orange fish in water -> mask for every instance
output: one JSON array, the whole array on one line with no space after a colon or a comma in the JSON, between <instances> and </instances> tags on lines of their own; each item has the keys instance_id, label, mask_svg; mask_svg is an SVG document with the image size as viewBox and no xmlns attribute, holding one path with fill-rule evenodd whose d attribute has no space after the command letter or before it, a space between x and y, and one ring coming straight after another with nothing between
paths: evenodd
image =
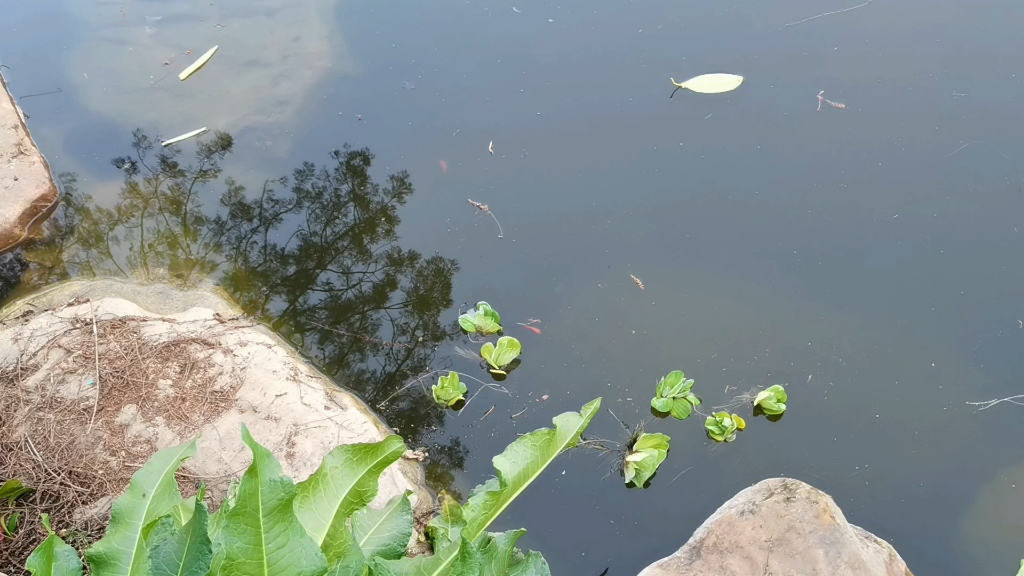
<instances>
[{"instance_id":1,"label":"orange fish in water","mask_svg":"<svg viewBox=\"0 0 1024 576\"><path fill-rule=\"evenodd\" d=\"M441 159L443 160L439 160L439 165L441 168L443 173L447 173L448 166L445 160Z\"/></svg>"},{"instance_id":2,"label":"orange fish in water","mask_svg":"<svg viewBox=\"0 0 1024 576\"><path fill-rule=\"evenodd\" d=\"M540 329L530 325L522 323L517 323L517 324L522 326L527 329L539 335L543 333Z\"/></svg>"}]
</instances>

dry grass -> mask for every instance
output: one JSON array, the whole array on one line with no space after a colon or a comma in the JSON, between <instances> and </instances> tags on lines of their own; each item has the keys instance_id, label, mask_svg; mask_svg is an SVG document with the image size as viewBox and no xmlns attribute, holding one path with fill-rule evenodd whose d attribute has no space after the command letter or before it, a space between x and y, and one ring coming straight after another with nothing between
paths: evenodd
<instances>
[{"instance_id":1,"label":"dry grass","mask_svg":"<svg viewBox=\"0 0 1024 576\"><path fill-rule=\"evenodd\" d=\"M180 435L190 435L230 406L238 384L219 388L211 356L222 350L216 340L203 335L155 338L143 335L146 324L164 320L129 317L106 320L80 316L72 320L71 328L52 335L43 348L24 354L14 365L0 366L0 479L16 478L37 491L19 500L14 508L21 513L22 525L15 538L5 538L0 546L0 565L9 576L20 576L28 554L46 537L39 522L40 513L50 513L52 526L67 542L82 551L103 533L110 506L94 505L103 498L119 494L135 471L153 453L155 446L145 435L130 433L131 423L125 418L135 412L135 419L148 422L161 418L167 428Z\"/></svg>"}]
</instances>

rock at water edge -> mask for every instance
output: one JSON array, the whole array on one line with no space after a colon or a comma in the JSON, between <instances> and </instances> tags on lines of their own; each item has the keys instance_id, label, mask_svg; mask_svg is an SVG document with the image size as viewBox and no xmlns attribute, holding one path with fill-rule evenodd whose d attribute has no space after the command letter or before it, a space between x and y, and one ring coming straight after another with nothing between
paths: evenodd
<instances>
[{"instance_id":1,"label":"rock at water edge","mask_svg":"<svg viewBox=\"0 0 1024 576\"><path fill-rule=\"evenodd\" d=\"M638 576L738 576L798 574L802 576L913 576L892 545L859 527L849 524L830 496L801 481L783 478L775 478L762 481L742 491L724 504L698 528L684 546L673 554L647 567Z\"/></svg>"},{"instance_id":2,"label":"rock at water edge","mask_svg":"<svg viewBox=\"0 0 1024 576\"><path fill-rule=\"evenodd\" d=\"M51 174L48 164L31 137L21 112L7 88L6 83L0 73L0 254L7 252L26 238L34 225L38 225L52 213L58 202L58 191Z\"/></svg>"}]
</instances>

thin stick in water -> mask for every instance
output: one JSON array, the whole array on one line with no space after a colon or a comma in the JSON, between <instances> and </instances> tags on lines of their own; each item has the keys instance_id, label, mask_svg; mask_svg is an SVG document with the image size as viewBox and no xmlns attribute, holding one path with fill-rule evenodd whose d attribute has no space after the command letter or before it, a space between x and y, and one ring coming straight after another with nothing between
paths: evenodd
<instances>
[{"instance_id":1,"label":"thin stick in water","mask_svg":"<svg viewBox=\"0 0 1024 576\"><path fill-rule=\"evenodd\" d=\"M62 93L62 90L58 85L57 90L40 93L26 95L19 97L19 100L22 100L26 98L55 94Z\"/></svg>"},{"instance_id":2,"label":"thin stick in water","mask_svg":"<svg viewBox=\"0 0 1024 576\"><path fill-rule=\"evenodd\" d=\"M526 407L521 411L515 414L511 415L511 418L514 419L523 414L527 411L528 407Z\"/></svg>"},{"instance_id":3,"label":"thin stick in water","mask_svg":"<svg viewBox=\"0 0 1024 576\"><path fill-rule=\"evenodd\" d=\"M996 399L982 402L966 402L967 405L982 406L975 411L985 410L1003 402L1008 402L1012 404L1024 406L1024 402L1020 401L1024 399L1024 395L1017 395L1000 399Z\"/></svg>"},{"instance_id":4,"label":"thin stick in water","mask_svg":"<svg viewBox=\"0 0 1024 576\"><path fill-rule=\"evenodd\" d=\"M468 202L474 207L478 209L491 215L499 229L498 239L503 238L503 233L502 228L500 224L494 214L490 211L488 206L484 204L468 199Z\"/></svg>"},{"instance_id":5,"label":"thin stick in water","mask_svg":"<svg viewBox=\"0 0 1024 576\"><path fill-rule=\"evenodd\" d=\"M481 421L491 414L495 408L495 405L491 405L493 406L481 417L480 421Z\"/></svg>"},{"instance_id":6,"label":"thin stick in water","mask_svg":"<svg viewBox=\"0 0 1024 576\"><path fill-rule=\"evenodd\" d=\"M973 144L986 144L992 147L998 154L1007 160L1011 159L1004 154L994 145L988 142L982 141L972 141L963 145L957 149L947 155L947 157L951 156Z\"/></svg>"},{"instance_id":7,"label":"thin stick in water","mask_svg":"<svg viewBox=\"0 0 1024 576\"><path fill-rule=\"evenodd\" d=\"M794 22L786 24L778 30L782 31L786 28L800 24L826 16L837 14L854 10L866 6L874 0L869 0L862 4L848 8L820 14Z\"/></svg>"}]
</instances>

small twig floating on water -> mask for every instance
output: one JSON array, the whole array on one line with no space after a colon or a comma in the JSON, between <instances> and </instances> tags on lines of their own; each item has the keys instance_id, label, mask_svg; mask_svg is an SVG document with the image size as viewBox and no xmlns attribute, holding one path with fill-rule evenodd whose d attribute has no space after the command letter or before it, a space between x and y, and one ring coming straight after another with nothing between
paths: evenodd
<instances>
[{"instance_id":1,"label":"small twig floating on water","mask_svg":"<svg viewBox=\"0 0 1024 576\"><path fill-rule=\"evenodd\" d=\"M19 97L19 100L22 100L26 98L55 94L62 93L62 90L58 85L57 90L40 93L30 94Z\"/></svg>"},{"instance_id":2,"label":"small twig floating on water","mask_svg":"<svg viewBox=\"0 0 1024 576\"><path fill-rule=\"evenodd\" d=\"M872 2L872 0L868 0L862 4L848 8L825 13L820 14L794 22L785 25L779 29L780 31L786 28L800 24L826 16L842 13L866 6Z\"/></svg>"},{"instance_id":3,"label":"small twig floating on water","mask_svg":"<svg viewBox=\"0 0 1024 576\"><path fill-rule=\"evenodd\" d=\"M480 421L481 421L491 414L495 408L495 405L491 405L493 406L481 417Z\"/></svg>"},{"instance_id":4,"label":"small twig floating on water","mask_svg":"<svg viewBox=\"0 0 1024 576\"><path fill-rule=\"evenodd\" d=\"M966 402L967 405L982 406L975 411L985 410L1003 402L1008 402L1012 404L1024 406L1024 395L1017 395L1000 399L996 399L982 402Z\"/></svg>"},{"instance_id":5,"label":"small twig floating on water","mask_svg":"<svg viewBox=\"0 0 1024 576\"><path fill-rule=\"evenodd\" d=\"M988 142L982 141L972 141L963 145L947 155L947 157L951 156L964 149L974 144L986 144L992 147L998 154L1004 158L1009 160L1010 158L1001 152L999 150L996 146Z\"/></svg>"},{"instance_id":6,"label":"small twig floating on water","mask_svg":"<svg viewBox=\"0 0 1024 576\"><path fill-rule=\"evenodd\" d=\"M644 290L644 286L640 279L639 279L635 276L631 274L630 275L630 276L633 282L642 290Z\"/></svg>"},{"instance_id":7,"label":"small twig floating on water","mask_svg":"<svg viewBox=\"0 0 1024 576\"><path fill-rule=\"evenodd\" d=\"M527 411L528 407L525 407L523 410L515 414L511 415L511 418L514 419L523 414Z\"/></svg>"},{"instance_id":8,"label":"small twig floating on water","mask_svg":"<svg viewBox=\"0 0 1024 576\"><path fill-rule=\"evenodd\" d=\"M482 211L487 213L492 216L498 227L499 231L498 238L501 239L503 238L503 233L502 228L500 224L494 214L490 211L488 206L484 204L468 199L468 202L474 207Z\"/></svg>"},{"instance_id":9,"label":"small twig floating on water","mask_svg":"<svg viewBox=\"0 0 1024 576\"><path fill-rule=\"evenodd\" d=\"M817 96L818 100L818 105L817 110L820 111L822 103L826 103L831 106L838 109L845 109L846 105L841 103L837 103L829 100L823 97L824 91L825 90L821 90Z\"/></svg>"}]
</instances>

